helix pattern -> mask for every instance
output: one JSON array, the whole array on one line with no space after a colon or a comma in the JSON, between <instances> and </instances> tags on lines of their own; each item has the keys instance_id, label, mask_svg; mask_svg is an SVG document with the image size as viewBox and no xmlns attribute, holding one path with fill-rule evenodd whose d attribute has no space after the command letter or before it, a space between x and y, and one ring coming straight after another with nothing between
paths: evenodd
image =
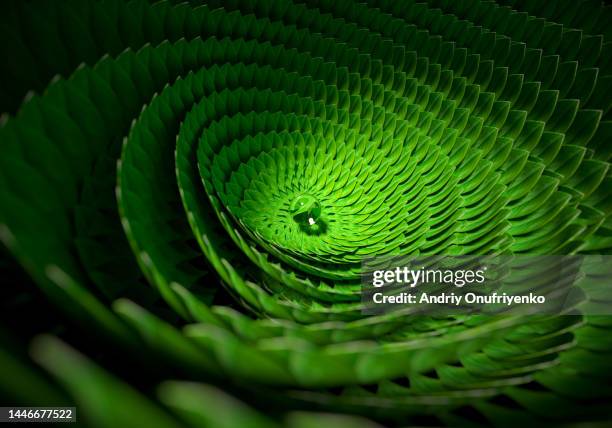
<instances>
[{"instance_id":1,"label":"helix pattern","mask_svg":"<svg viewBox=\"0 0 612 428\"><path fill-rule=\"evenodd\" d=\"M0 132L0 238L10 253L55 306L112 346L139 355L154 354L164 367L184 370L183 381L164 382L153 397L126 388L125 384L52 336L35 339L32 355L58 381L45 386L75 398L92 416L101 411L92 402L96 390L116 394L116 405L142 409L156 426L221 426L214 408L223 404L237 415L226 426L248 420L257 426L309 426L317 423L312 409L335 413L328 422L341 426L410 425L509 425L606 419L609 415L612 319L592 316L494 317L472 316L423 317L402 311L372 316L362 315L360 272L362 259L375 255L562 254L602 254L612 250L611 99L611 10L597 1L532 2L527 0L327 1L210 1L203 4L136 0L61 1L7 4L2 52L15 61L2 67L0 108L6 112ZM263 395L248 408L210 386L187 381L232 383L231 394L246 398L251 390ZM77 378L86 375L106 386L88 391ZM267 415L269 402L276 402L274 416Z\"/></svg>"}]
</instances>

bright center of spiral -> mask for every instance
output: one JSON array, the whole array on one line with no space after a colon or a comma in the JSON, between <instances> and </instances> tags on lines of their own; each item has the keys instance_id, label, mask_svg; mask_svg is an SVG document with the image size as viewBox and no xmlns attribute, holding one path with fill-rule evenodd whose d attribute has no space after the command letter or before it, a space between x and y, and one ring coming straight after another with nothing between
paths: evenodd
<instances>
[{"instance_id":1,"label":"bright center of spiral","mask_svg":"<svg viewBox=\"0 0 612 428\"><path fill-rule=\"evenodd\" d=\"M302 226L310 227L315 225L321 216L321 204L314 196L307 194L303 194L294 198L290 205L290 212L294 220Z\"/></svg>"}]
</instances>

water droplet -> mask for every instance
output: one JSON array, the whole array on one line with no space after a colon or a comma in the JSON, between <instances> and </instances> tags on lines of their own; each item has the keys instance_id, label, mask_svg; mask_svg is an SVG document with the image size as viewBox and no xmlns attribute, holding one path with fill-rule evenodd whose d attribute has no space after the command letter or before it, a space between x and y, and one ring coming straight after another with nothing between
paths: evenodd
<instances>
[{"instance_id":1,"label":"water droplet","mask_svg":"<svg viewBox=\"0 0 612 428\"><path fill-rule=\"evenodd\" d=\"M314 196L307 194L301 194L293 199L290 205L290 212L294 220L301 225L308 227L315 226L321 215L321 204Z\"/></svg>"}]
</instances>

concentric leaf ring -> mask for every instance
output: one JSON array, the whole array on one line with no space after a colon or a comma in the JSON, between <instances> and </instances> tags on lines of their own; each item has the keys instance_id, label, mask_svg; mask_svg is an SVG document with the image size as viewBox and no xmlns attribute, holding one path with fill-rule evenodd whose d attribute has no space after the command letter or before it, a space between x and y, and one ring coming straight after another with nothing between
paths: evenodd
<instances>
[{"instance_id":1,"label":"concentric leaf ring","mask_svg":"<svg viewBox=\"0 0 612 428\"><path fill-rule=\"evenodd\" d=\"M160 366L187 371L185 378L232 384L232 392L246 399L254 389L267 398L250 402L262 411L281 396L291 397L266 418L239 407L234 411L261 424L299 426L293 410L305 408L362 415L386 424L462 425L597 420L608 417L609 379L609 318L585 316L489 317L485 315L425 317L410 309L365 317L361 300L361 262L373 255L560 254L605 254L612 248L610 190L610 11L596 2L452 1L397 2L388 0L299 2L212 1L200 6L160 2L105 0L99 1L11 5L5 52L15 57L18 68L3 68L2 108L13 113L1 126L0 238L38 286L60 307L126 353L159 355ZM212 396L205 386L178 382L163 385L156 397L130 405L158 409L162 425L220 424L213 405L203 412L199 406ZM48 362L59 352L88 374L99 372L48 337L35 347L38 358L78 401L84 396L73 376ZM345 426L370 426L360 419ZM582 310L578 300L570 309Z\"/></svg>"}]
</instances>

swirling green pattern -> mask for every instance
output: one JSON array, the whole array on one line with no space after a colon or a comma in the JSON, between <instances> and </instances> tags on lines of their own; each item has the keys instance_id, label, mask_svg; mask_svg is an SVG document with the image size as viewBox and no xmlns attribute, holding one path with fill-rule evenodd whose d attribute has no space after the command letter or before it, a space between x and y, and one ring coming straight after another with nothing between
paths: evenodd
<instances>
[{"instance_id":1,"label":"swirling green pattern","mask_svg":"<svg viewBox=\"0 0 612 428\"><path fill-rule=\"evenodd\" d=\"M0 132L0 239L36 285L85 335L99 337L103 349L119 350L134 361L153 361L140 378L155 374L150 384L123 379L121 363L94 365L91 343L78 354L79 336L37 337L31 345L32 363L16 357L9 346L0 347L0 387L9 397L39 403L74 402L93 426L129 426L367 426L388 425L511 426L609 420L612 319L592 316L490 317L480 316L425 317L403 312L364 317L360 297L360 262L371 255L560 254L607 254L612 248L611 102L612 12L597 1L464 0L393 1L389 0L300 2L239 0L181 3L168 1L72 0L59 2L10 2L4 5L2 55L12 60L1 68L0 107L6 112ZM15 265L5 263L6 272L17 272Z\"/></svg>"}]
</instances>

